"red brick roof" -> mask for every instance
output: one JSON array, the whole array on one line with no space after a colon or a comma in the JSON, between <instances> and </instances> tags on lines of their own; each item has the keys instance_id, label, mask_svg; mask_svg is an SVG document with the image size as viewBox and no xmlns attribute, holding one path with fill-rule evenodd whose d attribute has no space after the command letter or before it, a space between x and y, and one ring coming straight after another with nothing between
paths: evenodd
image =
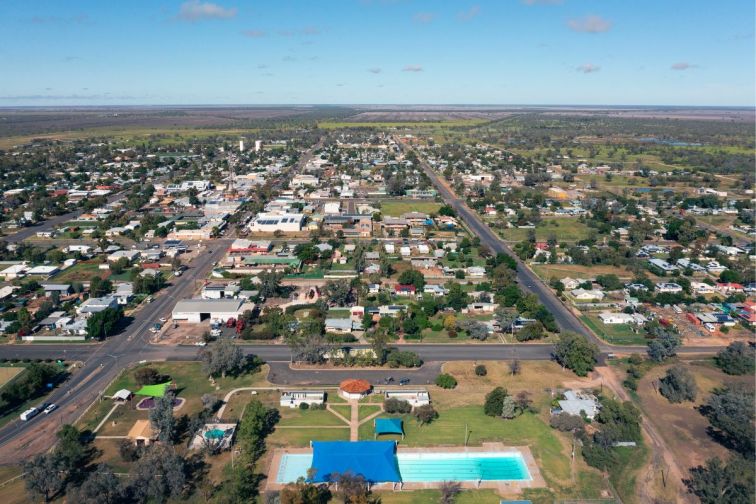
<instances>
[{"instance_id":1,"label":"red brick roof","mask_svg":"<svg viewBox=\"0 0 756 504\"><path fill-rule=\"evenodd\" d=\"M340 390L352 394L363 394L368 392L372 389L372 385L368 381L360 379L348 379L340 382Z\"/></svg>"}]
</instances>

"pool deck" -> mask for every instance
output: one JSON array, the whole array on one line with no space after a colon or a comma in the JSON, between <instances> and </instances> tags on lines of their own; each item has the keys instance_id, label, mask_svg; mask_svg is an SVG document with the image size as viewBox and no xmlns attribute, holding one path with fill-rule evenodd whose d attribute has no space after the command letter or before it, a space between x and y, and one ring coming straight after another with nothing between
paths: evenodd
<instances>
[{"instance_id":1,"label":"pool deck","mask_svg":"<svg viewBox=\"0 0 756 504\"><path fill-rule=\"evenodd\" d=\"M531 480L521 481L466 481L460 482L463 489L493 489L503 496L521 492L524 488L535 488L546 487L546 483L540 473L529 446L507 446L501 443L491 442L493 443L484 443L480 446L456 447L443 446L435 447L406 447L398 446L396 454L419 453L467 453L516 452L521 455L531 476ZM282 457L286 454L312 454L312 448L279 448L274 451L265 486L266 491L280 491L286 484L277 483L278 473ZM444 482L431 482L383 483L372 485L372 489L379 490L407 491L425 489L439 489Z\"/></svg>"}]
</instances>

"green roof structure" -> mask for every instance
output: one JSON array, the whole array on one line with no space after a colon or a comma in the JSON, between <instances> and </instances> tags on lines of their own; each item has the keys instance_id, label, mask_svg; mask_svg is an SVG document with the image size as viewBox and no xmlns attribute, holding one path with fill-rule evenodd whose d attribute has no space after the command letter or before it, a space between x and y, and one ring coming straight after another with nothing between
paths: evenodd
<instances>
[{"instance_id":1,"label":"green roof structure","mask_svg":"<svg viewBox=\"0 0 756 504\"><path fill-rule=\"evenodd\" d=\"M153 397L163 397L166 391L172 383L170 381L161 384L147 385L144 386L135 393L138 395Z\"/></svg>"}]
</instances>

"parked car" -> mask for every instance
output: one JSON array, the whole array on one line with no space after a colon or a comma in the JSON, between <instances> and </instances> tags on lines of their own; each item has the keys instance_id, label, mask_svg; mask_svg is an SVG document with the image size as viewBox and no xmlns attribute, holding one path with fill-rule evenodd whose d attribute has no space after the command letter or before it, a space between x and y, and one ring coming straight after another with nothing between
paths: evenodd
<instances>
[{"instance_id":1,"label":"parked car","mask_svg":"<svg viewBox=\"0 0 756 504\"><path fill-rule=\"evenodd\" d=\"M49 414L55 410L56 408L57 410L57 405L53 403L48 405L44 408L43 413L45 414Z\"/></svg>"},{"instance_id":2,"label":"parked car","mask_svg":"<svg viewBox=\"0 0 756 504\"><path fill-rule=\"evenodd\" d=\"M410 383L410 379L408 378L403 378L399 380L399 385L406 385Z\"/></svg>"}]
</instances>

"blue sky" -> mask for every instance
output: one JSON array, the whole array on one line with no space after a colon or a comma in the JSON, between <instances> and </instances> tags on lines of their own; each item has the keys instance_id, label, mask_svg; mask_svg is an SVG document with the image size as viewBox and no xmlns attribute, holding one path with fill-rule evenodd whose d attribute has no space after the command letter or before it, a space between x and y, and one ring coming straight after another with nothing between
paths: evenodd
<instances>
[{"instance_id":1,"label":"blue sky","mask_svg":"<svg viewBox=\"0 0 756 504\"><path fill-rule=\"evenodd\" d=\"M165 1L3 0L0 4L0 105L195 104L297 104L320 103L369 104L533 104L754 105L754 0L500 0L482 1L356 0L215 0Z\"/></svg>"}]
</instances>

